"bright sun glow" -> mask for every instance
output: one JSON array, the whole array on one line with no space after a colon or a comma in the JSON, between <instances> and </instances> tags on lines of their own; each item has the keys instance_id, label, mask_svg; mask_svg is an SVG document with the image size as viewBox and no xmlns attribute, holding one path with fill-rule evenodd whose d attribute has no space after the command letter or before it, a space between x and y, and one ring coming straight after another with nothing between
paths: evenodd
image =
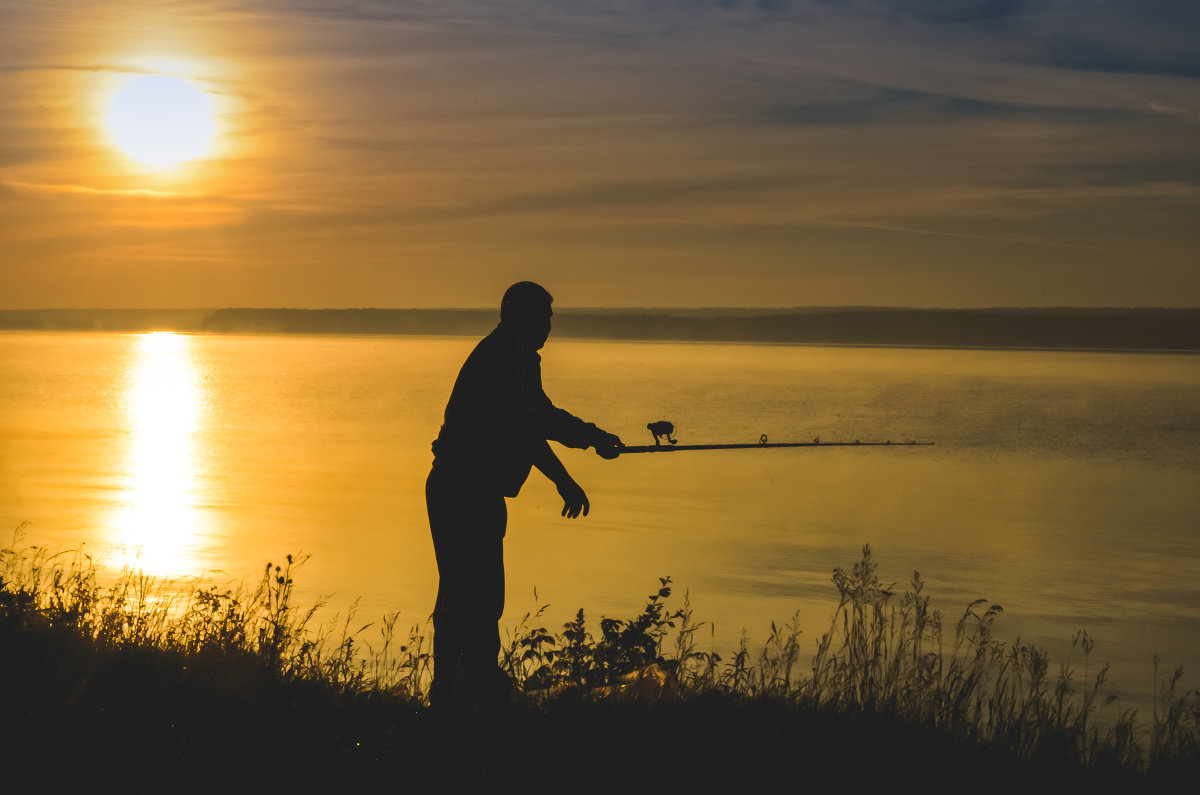
<instances>
[{"instance_id":1,"label":"bright sun glow","mask_svg":"<svg viewBox=\"0 0 1200 795\"><path fill-rule=\"evenodd\" d=\"M151 333L137 336L136 352L130 376L127 404L133 433L122 509L117 519L118 536L114 539L126 554L126 564L150 573L172 575L182 573L192 564L187 551L202 522L195 505L196 480L193 435L197 429L202 401L197 373L191 358L190 341L186 336L168 333Z\"/></svg>"},{"instance_id":2,"label":"bright sun glow","mask_svg":"<svg viewBox=\"0 0 1200 795\"><path fill-rule=\"evenodd\" d=\"M190 81L159 75L137 75L128 79L112 96L107 117L107 127L112 140L122 152L145 166L157 169L165 169L206 154L211 148L216 130L210 98Z\"/></svg>"}]
</instances>

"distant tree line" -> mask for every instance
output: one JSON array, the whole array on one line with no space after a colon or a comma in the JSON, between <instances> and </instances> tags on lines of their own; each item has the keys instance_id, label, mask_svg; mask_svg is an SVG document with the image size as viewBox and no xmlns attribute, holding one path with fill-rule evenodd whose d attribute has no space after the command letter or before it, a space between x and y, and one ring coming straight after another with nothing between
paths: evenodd
<instances>
[{"instance_id":1,"label":"distant tree line","mask_svg":"<svg viewBox=\"0 0 1200 795\"><path fill-rule=\"evenodd\" d=\"M958 310L901 309L795 310L774 314L702 316L619 312L558 312L554 321L554 334L559 337L635 340L942 346L1200 350L1200 310L1170 310L1020 309ZM496 324L495 310L411 310L365 309L312 310L280 309L223 309L209 315L201 324L202 330L218 332L377 334L483 335Z\"/></svg>"},{"instance_id":2,"label":"distant tree line","mask_svg":"<svg viewBox=\"0 0 1200 795\"><path fill-rule=\"evenodd\" d=\"M784 310L691 309L563 310L556 312L554 333L557 337L629 340L888 345L898 346L1200 350L1200 309L1086 308L903 309L819 307ZM125 331L170 330L230 333L381 334L482 336L498 322L495 309L274 309L234 308L215 310L0 310L0 329L72 329Z\"/></svg>"},{"instance_id":3,"label":"distant tree line","mask_svg":"<svg viewBox=\"0 0 1200 795\"><path fill-rule=\"evenodd\" d=\"M151 331L158 330L191 331L199 330L201 322L211 313L212 309L33 309L29 310L0 310L0 329L127 331Z\"/></svg>"}]
</instances>

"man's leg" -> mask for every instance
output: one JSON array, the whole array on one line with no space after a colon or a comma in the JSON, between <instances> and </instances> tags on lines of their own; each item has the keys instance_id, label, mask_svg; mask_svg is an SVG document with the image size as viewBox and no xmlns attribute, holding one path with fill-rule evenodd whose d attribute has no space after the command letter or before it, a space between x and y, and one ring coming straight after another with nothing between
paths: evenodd
<instances>
[{"instance_id":1,"label":"man's leg","mask_svg":"<svg viewBox=\"0 0 1200 795\"><path fill-rule=\"evenodd\" d=\"M436 466L427 480L427 505L439 575L439 586L434 615L434 680L430 699L436 703L452 703L464 699L470 702L486 701L503 677L497 665L500 645L498 625L504 606L503 540L507 515L504 498L499 495L481 494L471 488L470 480Z\"/></svg>"}]
</instances>

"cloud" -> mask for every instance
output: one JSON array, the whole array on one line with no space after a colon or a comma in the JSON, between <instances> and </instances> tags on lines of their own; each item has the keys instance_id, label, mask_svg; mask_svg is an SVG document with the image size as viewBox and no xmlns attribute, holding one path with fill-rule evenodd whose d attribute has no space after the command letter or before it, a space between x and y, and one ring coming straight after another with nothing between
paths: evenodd
<instances>
[{"instance_id":1,"label":"cloud","mask_svg":"<svg viewBox=\"0 0 1200 795\"><path fill-rule=\"evenodd\" d=\"M1026 239L1123 249L1131 205L1153 205L1165 245L1188 246L1179 218L1196 205L1200 160L1194 121L1200 120L1199 3L1156 0L654 0L488 0L183 0L167 4L95 4L82 0L0 1L0 188L11 209L1 241L77 233L125 236L133 223L152 222L162 248L182 251L204 239L220 250L214 257L329 257L332 269L353 262L388 262L392 250L432 252L452 245L462 261L521 260L552 245L640 245L664 258L744 261L745 277L769 285L774 273L742 252L794 263L783 242L773 256L754 228L796 229L831 224L910 230L933 243ZM178 178L150 179L116 160L96 133L95 107L110 73L136 70L135 44L194 58L209 90L227 100L222 118L226 147ZM972 227L954 240L931 240L959 221ZM1088 231L1056 232L1061 217Z\"/></svg>"},{"instance_id":2,"label":"cloud","mask_svg":"<svg viewBox=\"0 0 1200 795\"><path fill-rule=\"evenodd\" d=\"M161 74L161 70L111 64L84 64L26 63L24 64L0 65L0 72L31 72L52 70L57 71L98 72L111 72L125 74Z\"/></svg>"},{"instance_id":3,"label":"cloud","mask_svg":"<svg viewBox=\"0 0 1200 795\"><path fill-rule=\"evenodd\" d=\"M806 103L769 108L762 112L763 120L774 123L821 126L833 126L886 123L951 121L969 119L1000 121L1039 121L1068 124L1101 124L1126 120L1142 115L1153 115L1158 109L1148 106L1140 109L1072 107L991 101L944 95L912 90L847 86L845 98L840 101Z\"/></svg>"},{"instance_id":4,"label":"cloud","mask_svg":"<svg viewBox=\"0 0 1200 795\"><path fill-rule=\"evenodd\" d=\"M988 21L1011 16L1020 13L1035 3L1030 0L892 0L881 5L892 10L899 16L906 16L937 24Z\"/></svg>"},{"instance_id":5,"label":"cloud","mask_svg":"<svg viewBox=\"0 0 1200 795\"><path fill-rule=\"evenodd\" d=\"M1171 46L1160 37L1155 37L1155 47L1136 49L1127 42L1096 40L1066 33L1054 37L1050 42L1050 61L1057 67L1120 74L1152 74L1190 78L1200 77L1200 48L1192 40L1186 49Z\"/></svg>"},{"instance_id":6,"label":"cloud","mask_svg":"<svg viewBox=\"0 0 1200 795\"><path fill-rule=\"evenodd\" d=\"M57 194L74 195L166 199L199 198L196 194L191 194L142 188L122 189L109 189L67 184L40 184L6 180L0 180L0 187L42 194Z\"/></svg>"},{"instance_id":7,"label":"cloud","mask_svg":"<svg viewBox=\"0 0 1200 795\"><path fill-rule=\"evenodd\" d=\"M849 229L861 229L908 234L991 242L1024 244L1034 246L1044 246L1059 248L1113 252L1119 250L1109 246L1084 244L1018 236L977 234L894 225L829 221L830 226ZM1124 250L1124 253L1137 253L1131 250Z\"/></svg>"}]
</instances>

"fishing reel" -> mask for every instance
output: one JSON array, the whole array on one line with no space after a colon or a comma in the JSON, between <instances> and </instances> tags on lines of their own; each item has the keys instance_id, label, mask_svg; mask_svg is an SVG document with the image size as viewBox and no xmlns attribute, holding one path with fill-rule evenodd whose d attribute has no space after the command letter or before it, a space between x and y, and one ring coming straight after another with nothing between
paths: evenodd
<instances>
[{"instance_id":1,"label":"fishing reel","mask_svg":"<svg viewBox=\"0 0 1200 795\"><path fill-rule=\"evenodd\" d=\"M649 423L646 427L652 434L656 446L661 446L663 438L671 445L677 444L677 439L672 438L672 434L676 433L675 427L671 422L664 420Z\"/></svg>"}]
</instances>

